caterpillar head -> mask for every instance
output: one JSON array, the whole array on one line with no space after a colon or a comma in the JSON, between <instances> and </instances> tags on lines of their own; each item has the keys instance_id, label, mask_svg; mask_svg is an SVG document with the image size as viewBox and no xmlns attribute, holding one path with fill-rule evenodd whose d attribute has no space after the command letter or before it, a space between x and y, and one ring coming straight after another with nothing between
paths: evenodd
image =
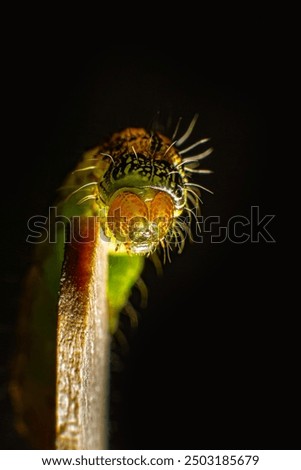
<instances>
[{"instance_id":1,"label":"caterpillar head","mask_svg":"<svg viewBox=\"0 0 301 470\"><path fill-rule=\"evenodd\" d=\"M173 225L175 210L175 205L171 196L165 191L150 188L135 190L132 188L126 188L116 192L110 200L107 220L110 233L116 241L116 246L124 245L127 252L131 253L144 255L153 252L162 242Z\"/></svg>"}]
</instances>

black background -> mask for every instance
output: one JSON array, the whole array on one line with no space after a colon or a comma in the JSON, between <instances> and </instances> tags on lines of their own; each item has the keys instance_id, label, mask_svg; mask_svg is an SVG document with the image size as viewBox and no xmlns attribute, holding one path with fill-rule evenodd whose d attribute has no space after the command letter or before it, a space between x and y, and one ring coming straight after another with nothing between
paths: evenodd
<instances>
[{"instance_id":1,"label":"black background","mask_svg":"<svg viewBox=\"0 0 301 470\"><path fill-rule=\"evenodd\" d=\"M112 45L110 32L94 31L91 41L84 41L80 32L57 37L55 26L49 34L41 34L42 27L19 36L16 46L8 52L4 76L8 84L2 88L3 112L8 128L4 135L5 150L2 157L2 213L1 272L3 308L1 318L1 448L27 448L13 430L7 385L20 281L30 261L30 248L25 243L27 218L45 212L66 173L72 169L83 151L93 145L110 132L126 126L148 126L157 114L164 125L170 115L174 123L183 115L183 130L197 111L200 116L191 142L206 136L211 136L215 153L203 162L203 167L215 170L213 175L197 176L196 180L214 191L214 196L204 193L203 216L218 215L225 224L234 215L250 216L250 206L259 206L260 214L276 214L268 228L277 243L232 243L212 244L207 236L202 244L187 244L182 255L172 255L172 263L164 266L164 277L158 279L151 264L147 266L144 278L149 288L149 302L146 310L140 312L139 330L130 341L130 351L122 393L123 397L120 444L123 448L166 449L295 448L298 437L291 427L296 410L293 396L296 378L288 368L294 358L293 345L288 343L289 328L286 309L281 305L282 283L280 272L279 191L273 143L277 137L270 132L274 75L271 59L273 54L268 41L262 42L243 27L231 39L223 30L215 46L210 35L196 34L185 44L172 38L181 36L180 23L156 45L148 46L138 34L133 43L121 40Z\"/></svg>"}]
</instances>

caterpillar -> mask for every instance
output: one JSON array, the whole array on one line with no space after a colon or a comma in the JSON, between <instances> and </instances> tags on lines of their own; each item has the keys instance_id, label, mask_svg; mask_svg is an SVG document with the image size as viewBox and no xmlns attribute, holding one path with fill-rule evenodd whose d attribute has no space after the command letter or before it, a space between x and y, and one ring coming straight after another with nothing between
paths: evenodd
<instances>
[{"instance_id":1,"label":"caterpillar","mask_svg":"<svg viewBox=\"0 0 301 470\"><path fill-rule=\"evenodd\" d=\"M65 220L77 216L94 216L101 227L102 234L109 246L109 276L107 289L110 333L114 334L118 329L120 311L126 307L133 287L140 279L146 258L155 256L160 250L163 254L163 261L170 258L170 251L182 252L195 210L199 208L201 190L211 191L199 184L191 181L191 175L211 172L199 168L199 162L213 152L211 146L200 153L191 154L193 150L208 142L208 138L203 138L184 148L183 144L190 138L198 117L196 114L185 132L179 138L180 119L171 139L159 131L130 127L114 133L101 144L85 152L77 167L68 175L59 191L59 197L56 207L58 216ZM34 256L34 262L26 278L21 310L22 317L16 370L17 377L11 391L16 412L19 416L19 430L25 434L35 421L37 430L44 429L44 422L49 419L49 407L53 406L53 392L55 385L55 350L56 316L61 269L64 257L65 230L62 224L56 231L56 243L45 242L37 244ZM54 437L49 435L39 444L45 448ZM54 427L50 424L50 434Z\"/></svg>"},{"instance_id":2,"label":"caterpillar","mask_svg":"<svg viewBox=\"0 0 301 470\"><path fill-rule=\"evenodd\" d=\"M97 215L110 244L110 262L108 296L110 315L110 329L112 333L117 330L119 313L126 303L133 285L141 275L144 262L143 257L152 255L160 247L169 258L169 251L174 246L179 252L183 250L192 210L199 206L199 189L207 189L189 181L189 173L209 173L208 170L194 169L195 164L212 152L210 148L201 153L184 158L181 156L209 140L201 139L185 149L179 150L182 145L189 137L197 120L196 115L182 137L176 140L176 131L171 139L160 133L139 128L127 128L114 134L101 145L85 153L82 160L73 173L69 175L62 189L62 213L69 216L78 213ZM179 217L187 212L188 222ZM121 279L128 279L127 283L120 283Z\"/></svg>"}]
</instances>

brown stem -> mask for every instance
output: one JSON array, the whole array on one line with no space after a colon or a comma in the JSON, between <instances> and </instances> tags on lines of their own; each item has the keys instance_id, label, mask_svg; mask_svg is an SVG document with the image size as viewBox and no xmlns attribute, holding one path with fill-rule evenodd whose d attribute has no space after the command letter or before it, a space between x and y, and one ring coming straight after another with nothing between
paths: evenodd
<instances>
[{"instance_id":1,"label":"brown stem","mask_svg":"<svg viewBox=\"0 0 301 470\"><path fill-rule=\"evenodd\" d=\"M57 353L56 427L56 449L107 449L107 428L109 353L109 341L106 291L107 281L107 258L106 243L100 239L100 228L95 219L91 217L73 220L73 236L71 242L66 244L65 256L61 278L61 286L58 313Z\"/></svg>"}]
</instances>

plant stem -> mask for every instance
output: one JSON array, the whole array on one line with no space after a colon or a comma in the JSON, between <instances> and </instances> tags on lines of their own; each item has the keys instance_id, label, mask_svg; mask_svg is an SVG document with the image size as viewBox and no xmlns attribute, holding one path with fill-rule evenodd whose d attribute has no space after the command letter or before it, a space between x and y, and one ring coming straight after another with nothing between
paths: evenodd
<instances>
[{"instance_id":1,"label":"plant stem","mask_svg":"<svg viewBox=\"0 0 301 470\"><path fill-rule=\"evenodd\" d=\"M107 449L108 393L109 359L109 344L107 298L106 300L108 259L106 243L101 240L99 223L92 217L74 219L72 228L73 238L70 243L66 244L65 255L61 278L61 285L58 312L57 353L56 427L56 449Z\"/></svg>"}]
</instances>

